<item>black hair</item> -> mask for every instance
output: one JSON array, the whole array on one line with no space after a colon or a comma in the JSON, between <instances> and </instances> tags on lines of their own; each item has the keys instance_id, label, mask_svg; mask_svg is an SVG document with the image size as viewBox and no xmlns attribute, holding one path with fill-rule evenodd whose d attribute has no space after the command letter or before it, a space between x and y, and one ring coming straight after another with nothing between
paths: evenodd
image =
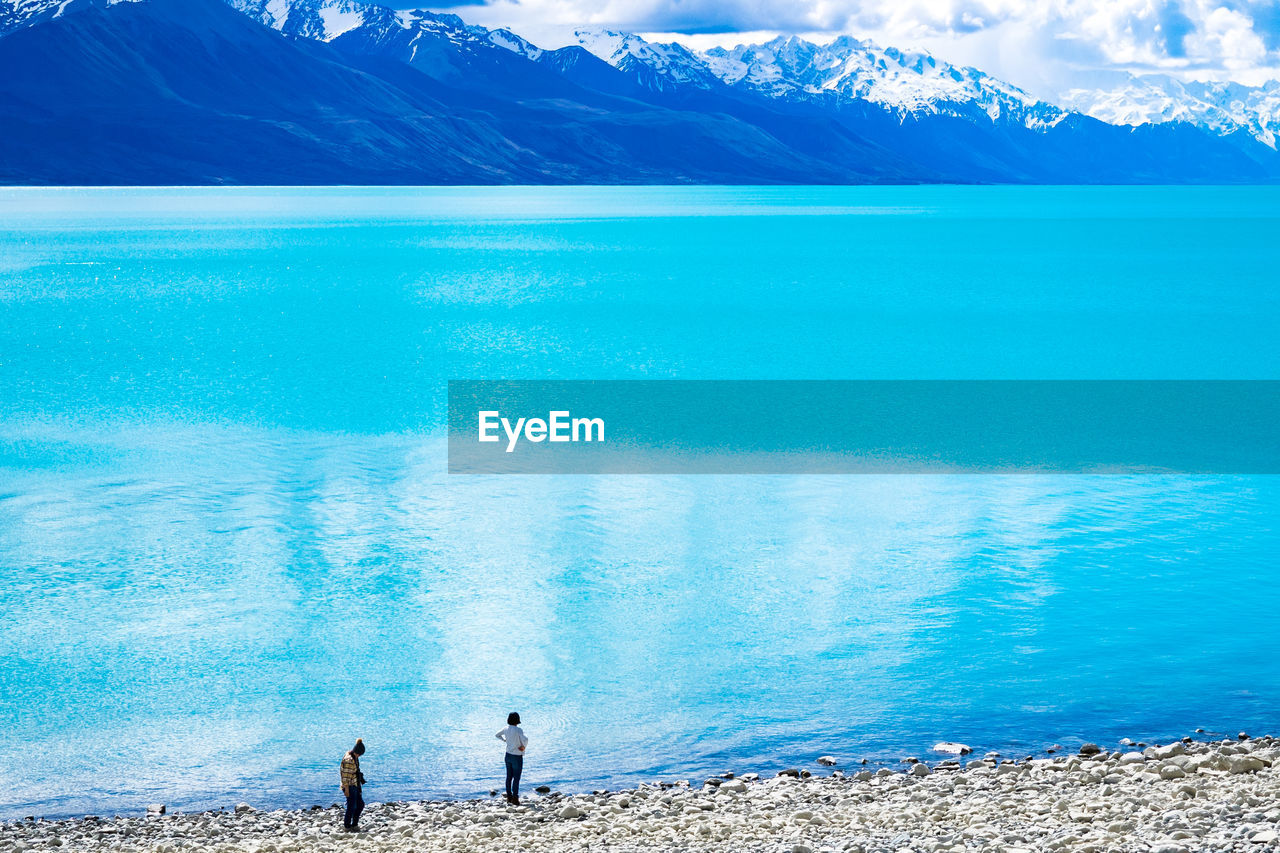
<instances>
[{"instance_id":1,"label":"black hair","mask_svg":"<svg viewBox=\"0 0 1280 853\"><path fill-rule=\"evenodd\" d=\"M517 712L511 712L508 716L507 721L508 725L519 725L521 721L520 716Z\"/></svg>"},{"instance_id":2,"label":"black hair","mask_svg":"<svg viewBox=\"0 0 1280 853\"><path fill-rule=\"evenodd\" d=\"M365 746L362 738L358 738L354 746L351 751L355 756L363 755L365 751Z\"/></svg>"}]
</instances>

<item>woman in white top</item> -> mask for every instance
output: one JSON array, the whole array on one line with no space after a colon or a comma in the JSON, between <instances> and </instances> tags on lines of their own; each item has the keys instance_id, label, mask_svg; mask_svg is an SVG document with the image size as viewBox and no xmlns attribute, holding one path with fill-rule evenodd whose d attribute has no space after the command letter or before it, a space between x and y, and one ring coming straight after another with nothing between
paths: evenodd
<instances>
[{"instance_id":1,"label":"woman in white top","mask_svg":"<svg viewBox=\"0 0 1280 853\"><path fill-rule=\"evenodd\" d=\"M513 712L508 715L508 726L496 734L497 738L505 742L506 788L506 800L513 805L519 805L519 782L522 772L524 754L528 740L519 725L521 721L518 713Z\"/></svg>"}]
</instances>

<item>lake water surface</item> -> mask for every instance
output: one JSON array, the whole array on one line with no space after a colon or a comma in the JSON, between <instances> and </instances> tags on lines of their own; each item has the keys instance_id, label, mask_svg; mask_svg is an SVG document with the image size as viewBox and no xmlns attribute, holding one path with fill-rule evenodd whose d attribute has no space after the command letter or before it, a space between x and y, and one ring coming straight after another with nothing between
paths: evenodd
<instances>
[{"instance_id":1,"label":"lake water surface","mask_svg":"<svg viewBox=\"0 0 1280 853\"><path fill-rule=\"evenodd\" d=\"M327 804L337 799L337 760L357 735L367 740L368 800L470 795L501 784L500 726L517 709L531 738L524 784L578 789L812 764L823 753L893 763L948 738L1015 755L1085 740L1162 739L1191 732L1280 731L1280 478L1261 476L448 476L444 470L447 379L1280 378L1280 191L1275 188L883 188L0 189L0 731L5 732L0 817L136 812L152 801L178 808Z\"/></svg>"}]
</instances>

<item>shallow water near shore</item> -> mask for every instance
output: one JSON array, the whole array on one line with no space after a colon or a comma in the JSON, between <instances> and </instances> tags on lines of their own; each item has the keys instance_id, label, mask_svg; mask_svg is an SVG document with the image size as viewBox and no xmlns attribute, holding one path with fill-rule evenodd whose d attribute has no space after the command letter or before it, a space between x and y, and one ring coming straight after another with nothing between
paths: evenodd
<instances>
[{"instance_id":1,"label":"shallow water near shore","mask_svg":"<svg viewBox=\"0 0 1280 853\"><path fill-rule=\"evenodd\" d=\"M518 708L531 741L524 784L574 790L811 764L819 754L896 761L946 739L1022 755L1081 738L1167 740L1193 730L1277 732L1280 478L1263 476L997 476L451 477L445 473L444 384L450 378L1278 378L1280 192L1272 188L918 188L668 188L0 190L0 730L23 750L3 752L0 816L134 813L154 801L178 808L328 804L336 798L336 760L358 734L368 741L369 800L472 795L501 784L500 726Z\"/></svg>"}]
</instances>

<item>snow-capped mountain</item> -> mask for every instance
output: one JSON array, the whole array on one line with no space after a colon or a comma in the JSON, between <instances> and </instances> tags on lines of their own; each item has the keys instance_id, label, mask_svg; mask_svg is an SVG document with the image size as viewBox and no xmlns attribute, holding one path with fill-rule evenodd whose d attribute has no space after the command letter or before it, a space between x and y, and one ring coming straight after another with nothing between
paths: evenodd
<instances>
[{"instance_id":1,"label":"snow-capped mountain","mask_svg":"<svg viewBox=\"0 0 1280 853\"><path fill-rule=\"evenodd\" d=\"M1114 75L1089 88L1071 89L1050 103L974 68L955 66L922 51L907 52L847 36L820 45L797 37L780 37L766 43L696 51L678 43L654 44L630 32L582 29L575 34L580 47L623 74L638 90L659 94L696 90L746 93L772 100L836 108L852 104L872 105L902 116L938 115L978 120L984 115L994 124L1011 122L1033 130L1053 128L1074 111L1116 126L1185 122L1222 137L1243 131L1275 150L1280 134L1280 80L1252 88L1233 83L1186 82L1164 75ZM413 64L451 72L455 80L478 75L458 55L480 56L491 65L497 47L579 83L586 79L615 93L625 92L595 68L578 68L585 60L578 48L544 51L512 31L469 25L456 15L398 10L359 0L226 0L231 6L290 37L330 42L342 39ZM140 0L0 0L0 35L89 7Z\"/></svg>"},{"instance_id":2,"label":"snow-capped mountain","mask_svg":"<svg viewBox=\"0 0 1280 853\"><path fill-rule=\"evenodd\" d=\"M953 66L925 52L907 53L850 37L838 38L823 46L795 37L781 37L764 44L698 52L678 43L652 43L635 34L620 31L578 29L575 34L579 46L632 79L643 90L658 93L726 88L771 99L829 105L862 101L902 114L958 115L969 118L985 114L992 123L1010 121L1037 131L1058 124L1069 113L976 69ZM262 23L294 37L330 41L354 34L367 41L402 47L407 61L415 62L429 43L467 50L501 48L541 65L560 68L566 57L539 48L514 32L469 25L455 15L398 10L355 0L228 0L232 5Z\"/></svg>"},{"instance_id":3,"label":"snow-capped mountain","mask_svg":"<svg viewBox=\"0 0 1280 853\"><path fill-rule=\"evenodd\" d=\"M487 31L483 37L496 46L502 47L512 52L534 61L538 61L549 52L537 47L520 36L504 28ZM484 28L472 28L477 31Z\"/></svg>"},{"instance_id":4,"label":"snow-capped mountain","mask_svg":"<svg viewBox=\"0 0 1280 853\"><path fill-rule=\"evenodd\" d=\"M383 6L351 0L226 0L234 7L262 23L290 36L328 42L358 29L378 31L385 35L397 31L404 31L418 38L426 37L444 39L458 46L487 42L488 29L469 26L456 16L415 10L399 11Z\"/></svg>"},{"instance_id":5,"label":"snow-capped mountain","mask_svg":"<svg viewBox=\"0 0 1280 853\"><path fill-rule=\"evenodd\" d=\"M469 88L487 90L495 86L511 86L528 94L529 87L546 89L548 83L565 82L561 75L570 58L561 51L545 51L509 30L469 25L456 15L415 10L396 10L376 4L351 0L226 0L230 5L263 24L291 37L333 43L355 53L371 54L408 63L433 76ZM535 69L528 68L529 61L542 67ZM586 53L574 47L573 52Z\"/></svg>"},{"instance_id":6,"label":"snow-capped mountain","mask_svg":"<svg viewBox=\"0 0 1280 853\"><path fill-rule=\"evenodd\" d=\"M576 34L580 45L619 69L633 73L643 68L658 85L695 85L706 89L717 83L779 100L837 104L857 101L868 102L902 114L971 115L974 107L994 121L1013 121L1035 130L1054 126L1066 116L1068 111L1035 98L1018 88L973 68L952 66L925 52L904 52L846 36L821 46L797 37L780 37L766 43L694 52L678 44L652 44L635 35L610 31L579 30Z\"/></svg>"},{"instance_id":7,"label":"snow-capped mountain","mask_svg":"<svg viewBox=\"0 0 1280 853\"><path fill-rule=\"evenodd\" d=\"M1065 117L1066 112L980 70L950 65L923 51L904 52L845 35L821 46L796 37L780 37L765 44L713 49L702 55L721 80L779 98L813 98L834 97L838 100L864 100L907 114L949 114L958 106L976 106L994 121L1011 120L1034 129L1054 126Z\"/></svg>"},{"instance_id":8,"label":"snow-capped mountain","mask_svg":"<svg viewBox=\"0 0 1280 853\"><path fill-rule=\"evenodd\" d=\"M716 86L720 81L701 56L677 43L653 44L634 34L608 30L579 29L574 32L578 43L589 52L622 71L634 77L644 88L657 92L667 91L685 87L707 89Z\"/></svg>"},{"instance_id":9,"label":"snow-capped mountain","mask_svg":"<svg viewBox=\"0 0 1280 853\"><path fill-rule=\"evenodd\" d=\"M1277 137L1280 133L1280 81L1271 81L1260 87L1249 87L1230 82L1182 81L1166 75L1130 75L1116 84L1097 88L1077 88L1064 93L1060 99L1063 105L1112 124L1137 126L1145 123L1186 122L1221 135L1226 135L1243 130L1273 149L1277 148Z\"/></svg>"},{"instance_id":10,"label":"snow-capped mountain","mask_svg":"<svg viewBox=\"0 0 1280 853\"><path fill-rule=\"evenodd\" d=\"M822 45L796 38L700 52L679 44L655 44L629 33L580 31L575 45L547 51L512 32L473 26L454 15L401 10L349 0L0 0L0 183L686 183L901 183L934 182L1061 183L1280 182L1280 154L1239 128L1274 142L1276 89L1180 89L1176 107L1132 115L1197 121L1121 127L1047 103L980 71L846 37ZM1086 107L1118 121L1131 115L1101 96ZM1159 102L1144 88L1145 105Z\"/></svg>"},{"instance_id":11,"label":"snow-capped mountain","mask_svg":"<svg viewBox=\"0 0 1280 853\"><path fill-rule=\"evenodd\" d=\"M477 56L500 60L512 54L537 62L546 52L509 30L469 25L456 15L415 10L396 10L380 5L352 0L226 0L229 4L256 20L289 36L327 42L343 39L348 43L358 42L364 49L442 71L450 67L456 77L467 77L466 60Z\"/></svg>"},{"instance_id":12,"label":"snow-capped mountain","mask_svg":"<svg viewBox=\"0 0 1280 853\"><path fill-rule=\"evenodd\" d=\"M1255 89L1232 83L1187 82L1161 75L1128 76L1118 83L1068 90L1051 103L975 68L951 65L924 51L902 51L845 35L821 45L796 37L780 37L766 43L696 51L677 43L652 43L635 34L605 29L575 31L580 47L627 75L644 90L659 93L723 86L777 100L833 105L869 103L903 116L947 115L971 118L984 114L994 123L1013 122L1036 131L1054 127L1075 111L1111 124L1128 126L1184 122L1221 136L1244 130L1274 150L1280 130L1280 80ZM227 0L231 5L287 35L330 42L356 30L365 40L403 45L411 62L428 46L487 50L497 46L541 65L562 69L568 58L560 52L543 50L512 31L468 25L456 15L397 10L354 0ZM122 0L9 0L0 9L0 31L65 11L67 5Z\"/></svg>"}]
</instances>

